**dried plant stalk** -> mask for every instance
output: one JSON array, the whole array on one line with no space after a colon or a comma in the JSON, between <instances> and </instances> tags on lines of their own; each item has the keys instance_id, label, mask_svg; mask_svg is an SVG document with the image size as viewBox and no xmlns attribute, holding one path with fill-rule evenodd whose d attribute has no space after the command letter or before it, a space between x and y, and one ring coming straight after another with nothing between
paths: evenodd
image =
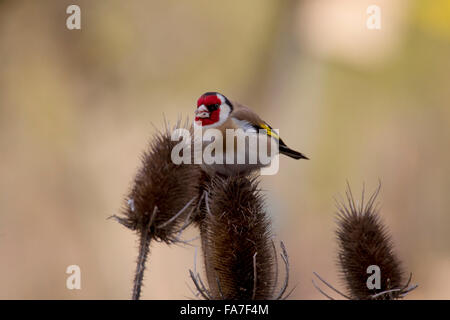
<instances>
[{"instance_id":1,"label":"dried plant stalk","mask_svg":"<svg viewBox=\"0 0 450 320\"><path fill-rule=\"evenodd\" d=\"M377 209L374 204L380 189L380 187L372 194L367 203L364 203L364 190L359 207L356 205L349 186L346 192L347 204L339 201L337 206L339 211L337 219L338 228L336 232L339 246L338 263L349 293L348 296L352 299L397 299L411 290L407 288L409 281L405 284L404 274L399 260L394 253L391 239L386 228L380 220ZM366 270L372 265L378 266L380 270L380 288L369 289L367 281L372 274Z\"/></svg>"},{"instance_id":2,"label":"dried plant stalk","mask_svg":"<svg viewBox=\"0 0 450 320\"><path fill-rule=\"evenodd\" d=\"M180 241L178 237L180 233L193 219L198 199L198 186L200 175L199 167L191 164L183 164L177 165L172 162L171 153L174 146L180 142L171 140L171 132L167 125L165 130L157 133L151 142L148 149L142 156L142 164L135 178L133 187L127 198L127 204L124 208L121 217L113 216L116 220L125 226L137 232L140 240L138 258L132 298L139 299L140 295L145 266L151 240L161 241L169 244ZM181 128L180 121L173 129Z\"/></svg>"},{"instance_id":3,"label":"dried plant stalk","mask_svg":"<svg viewBox=\"0 0 450 320\"><path fill-rule=\"evenodd\" d=\"M250 300L273 299L276 279L275 266L275 254L271 240L270 221L263 209L263 203L255 178L249 178L241 176L227 178L215 176L211 181L205 195L205 214L201 223L202 245L208 286L210 290L203 290L208 295L204 298L217 299L230 299Z\"/></svg>"}]
</instances>

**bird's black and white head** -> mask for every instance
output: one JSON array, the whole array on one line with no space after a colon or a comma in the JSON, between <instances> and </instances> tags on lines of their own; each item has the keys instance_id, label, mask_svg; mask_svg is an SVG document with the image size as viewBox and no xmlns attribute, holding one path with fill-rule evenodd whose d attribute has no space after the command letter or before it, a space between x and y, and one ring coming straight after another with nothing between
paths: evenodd
<instances>
[{"instance_id":1,"label":"bird's black and white head","mask_svg":"<svg viewBox=\"0 0 450 320\"><path fill-rule=\"evenodd\" d=\"M224 123L227 120L233 109L233 106L229 100L223 95L217 92L207 92L200 97L197 102L197 108L195 112L195 125L205 128L213 128L218 127Z\"/></svg>"}]
</instances>

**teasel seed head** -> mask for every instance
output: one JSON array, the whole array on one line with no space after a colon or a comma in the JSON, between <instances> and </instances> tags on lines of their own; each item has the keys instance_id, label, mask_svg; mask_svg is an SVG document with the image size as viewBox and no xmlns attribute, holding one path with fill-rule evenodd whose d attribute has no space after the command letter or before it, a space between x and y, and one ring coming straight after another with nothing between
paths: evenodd
<instances>
[{"instance_id":1,"label":"teasel seed head","mask_svg":"<svg viewBox=\"0 0 450 320\"><path fill-rule=\"evenodd\" d=\"M263 201L258 190L258 184L255 178L240 176L226 177L214 176L207 189L205 199L206 212L201 223L201 234L207 281L209 288L210 298L232 300L236 299L247 300L273 299L276 279L275 268L276 258L271 238L270 221L263 209Z\"/></svg>"},{"instance_id":2,"label":"teasel seed head","mask_svg":"<svg viewBox=\"0 0 450 320\"><path fill-rule=\"evenodd\" d=\"M141 160L142 164L135 177L133 186L126 200L121 216L113 216L118 222L132 230L136 231L140 239L139 250L133 293L133 299L139 299L145 265L149 250L149 245L151 240L161 241L167 243L180 242L179 235L193 220L196 210L199 192L198 187L200 175L200 168L193 164L175 164L172 160L172 149L180 142L171 140L172 131L179 128L191 129L186 123L183 127L179 121L172 129L166 124L165 130L156 133L149 145L148 149L143 154Z\"/></svg>"},{"instance_id":3,"label":"teasel seed head","mask_svg":"<svg viewBox=\"0 0 450 320\"><path fill-rule=\"evenodd\" d=\"M342 276L348 290L348 296L352 299L396 299L405 294L409 283L405 281L404 273L399 260L393 250L392 242L387 230L380 219L375 201L379 193L380 187L373 193L366 203L364 203L364 190L360 205L356 204L349 186L346 192L347 203L341 202L337 203L338 211L337 221L338 227L336 233L339 247L338 262ZM369 266L375 266L379 268L380 274L380 287L369 289L368 278L375 272L368 270Z\"/></svg>"}]
</instances>

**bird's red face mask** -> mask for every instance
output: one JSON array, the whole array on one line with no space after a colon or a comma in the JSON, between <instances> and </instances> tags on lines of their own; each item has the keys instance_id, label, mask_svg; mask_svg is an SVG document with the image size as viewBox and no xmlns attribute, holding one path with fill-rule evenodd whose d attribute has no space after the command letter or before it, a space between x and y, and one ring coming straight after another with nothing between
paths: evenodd
<instances>
[{"instance_id":1,"label":"bird's red face mask","mask_svg":"<svg viewBox=\"0 0 450 320\"><path fill-rule=\"evenodd\" d=\"M198 99L197 104L197 108L195 112L195 122L200 125L205 126L212 125L219 122L220 118L221 106L222 102L220 98L215 94L204 94Z\"/></svg>"}]
</instances>

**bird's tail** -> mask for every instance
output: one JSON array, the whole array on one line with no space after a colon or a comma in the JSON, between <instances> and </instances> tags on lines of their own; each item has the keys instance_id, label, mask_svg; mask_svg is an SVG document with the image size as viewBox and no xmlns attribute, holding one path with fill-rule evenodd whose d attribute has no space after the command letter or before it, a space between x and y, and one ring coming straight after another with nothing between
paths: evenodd
<instances>
[{"instance_id":1,"label":"bird's tail","mask_svg":"<svg viewBox=\"0 0 450 320\"><path fill-rule=\"evenodd\" d=\"M309 160L309 158L305 156L301 153L291 149L288 147L280 144L279 148L280 152L280 153L295 159L304 159Z\"/></svg>"}]
</instances>

